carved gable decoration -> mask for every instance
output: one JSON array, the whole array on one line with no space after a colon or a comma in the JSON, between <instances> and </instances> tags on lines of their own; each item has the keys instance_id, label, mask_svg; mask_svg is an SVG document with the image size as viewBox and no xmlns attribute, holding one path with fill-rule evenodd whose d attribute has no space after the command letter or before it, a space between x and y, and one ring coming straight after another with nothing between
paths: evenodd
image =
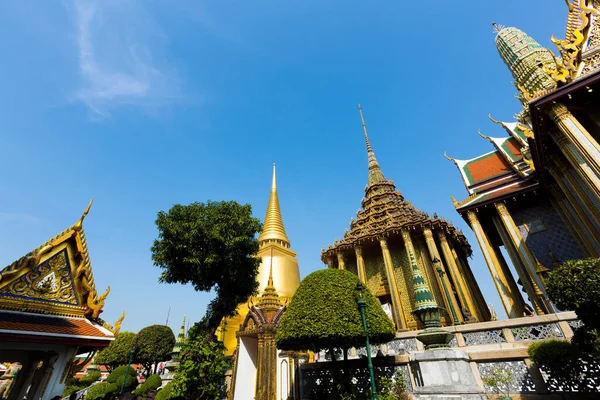
<instances>
[{"instance_id":1,"label":"carved gable decoration","mask_svg":"<svg viewBox=\"0 0 600 400\"><path fill-rule=\"evenodd\" d=\"M98 318L110 288L103 294L99 296L95 288L85 236L82 225L83 221L91 206L91 202L82 216L75 224L41 246L6 267L0 271L0 309L69 316L85 316L93 319Z\"/></svg>"},{"instance_id":2,"label":"carved gable decoration","mask_svg":"<svg viewBox=\"0 0 600 400\"><path fill-rule=\"evenodd\" d=\"M5 282L0 282L0 298L8 298L24 300L32 300L52 304L56 304L74 306L81 306L81 300L76 297L76 288L72 273L74 273L65 247L40 264L29 268L25 268L17 274L12 279Z\"/></svg>"}]
</instances>

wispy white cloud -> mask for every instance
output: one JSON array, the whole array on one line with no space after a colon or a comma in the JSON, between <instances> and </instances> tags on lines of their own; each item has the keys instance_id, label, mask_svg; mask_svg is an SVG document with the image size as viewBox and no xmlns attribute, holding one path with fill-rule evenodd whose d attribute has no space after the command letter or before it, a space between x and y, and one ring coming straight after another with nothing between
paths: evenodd
<instances>
[{"instance_id":1,"label":"wispy white cloud","mask_svg":"<svg viewBox=\"0 0 600 400\"><path fill-rule=\"evenodd\" d=\"M177 79L160 53L166 41L165 36L149 14L144 9L140 0L74 0L76 29L76 40L79 53L79 66L81 77L81 84L74 97L85 104L95 115L105 117L109 115L110 109L121 106L133 106L147 108L153 108L164 105L179 97Z\"/></svg>"}]
</instances>

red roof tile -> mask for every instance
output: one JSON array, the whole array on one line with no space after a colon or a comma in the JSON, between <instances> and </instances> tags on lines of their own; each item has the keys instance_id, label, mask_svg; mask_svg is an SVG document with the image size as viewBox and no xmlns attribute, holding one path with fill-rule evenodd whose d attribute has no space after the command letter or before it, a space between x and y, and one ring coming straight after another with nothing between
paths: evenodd
<instances>
[{"instance_id":1,"label":"red roof tile","mask_svg":"<svg viewBox=\"0 0 600 400\"><path fill-rule=\"evenodd\" d=\"M15 331L15 333L21 333L25 332L33 334L38 334L56 336L61 336L65 335L102 338L111 339L112 335L107 334L97 326L83 318L74 318L55 316L44 316L26 313L10 312L4 312L0 311L0 331Z\"/></svg>"},{"instance_id":2,"label":"red roof tile","mask_svg":"<svg viewBox=\"0 0 600 400\"><path fill-rule=\"evenodd\" d=\"M518 159L522 158L522 155L519 142L515 138L511 137L505 143L507 148L511 151L514 156Z\"/></svg>"},{"instance_id":3,"label":"red roof tile","mask_svg":"<svg viewBox=\"0 0 600 400\"><path fill-rule=\"evenodd\" d=\"M482 182L507 173L512 172L512 170L501 155L496 152L468 163L465 167L468 170L466 171L471 178L471 184L473 185L477 183Z\"/></svg>"}]
</instances>

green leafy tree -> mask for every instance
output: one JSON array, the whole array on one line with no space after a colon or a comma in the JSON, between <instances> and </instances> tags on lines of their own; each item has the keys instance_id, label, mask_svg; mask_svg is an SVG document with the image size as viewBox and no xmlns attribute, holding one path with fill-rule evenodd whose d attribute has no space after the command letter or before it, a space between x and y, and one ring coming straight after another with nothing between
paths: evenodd
<instances>
[{"instance_id":1,"label":"green leafy tree","mask_svg":"<svg viewBox=\"0 0 600 400\"><path fill-rule=\"evenodd\" d=\"M146 376L150 374L152 363L156 367L157 363L170 359L171 353L175 343L175 337L172 331L168 326L162 325L151 325L141 330L137 336L137 344L135 356L135 361L144 365L146 372Z\"/></svg>"},{"instance_id":2,"label":"green leafy tree","mask_svg":"<svg viewBox=\"0 0 600 400\"><path fill-rule=\"evenodd\" d=\"M132 348L133 349L135 340L137 335L131 332L120 332L116 337L114 341L112 341L108 347L100 351L95 357L94 362L99 365L103 365L110 371L114 370L116 367L128 364Z\"/></svg>"},{"instance_id":3,"label":"green leafy tree","mask_svg":"<svg viewBox=\"0 0 600 400\"><path fill-rule=\"evenodd\" d=\"M191 283L196 291L215 291L216 297L208 305L206 314L202 322L209 336L213 336L223 317L234 315L238 304L244 302L258 290L258 284L256 280L260 260L252 256L260 249L255 235L261 230L260 220L252 217L251 205L241 205L234 201L215 202L209 201L205 203L193 203L189 205L174 205L168 212L160 211L157 218L158 237L151 248L154 264L163 269L159 281L167 283Z\"/></svg>"},{"instance_id":4,"label":"green leafy tree","mask_svg":"<svg viewBox=\"0 0 600 400\"><path fill-rule=\"evenodd\" d=\"M191 329L187 342L183 346L180 353L180 363L173 381L172 392L168 392L161 395L169 398L182 397L186 399L205 400L221 399L225 397L226 384L225 379L225 371L229 368L224 356L224 347L222 343L207 337L207 335L196 326Z\"/></svg>"},{"instance_id":5,"label":"green leafy tree","mask_svg":"<svg viewBox=\"0 0 600 400\"><path fill-rule=\"evenodd\" d=\"M590 258L586 259L566 261L557 268L549 273L547 281L547 291L549 296L560 308L574 310L584 325L575 331L573 342L579 349L584 357L600 359L600 258Z\"/></svg>"},{"instance_id":6,"label":"green leafy tree","mask_svg":"<svg viewBox=\"0 0 600 400\"><path fill-rule=\"evenodd\" d=\"M134 395L145 395L152 391L156 391L160 387L162 383L162 378L158 375L154 374L149 376L143 384L135 390L133 392Z\"/></svg>"},{"instance_id":7,"label":"green leafy tree","mask_svg":"<svg viewBox=\"0 0 600 400\"><path fill-rule=\"evenodd\" d=\"M119 389L116 384L112 383L104 382L91 387L85 396L85 400L106 400L111 398L117 393Z\"/></svg>"},{"instance_id":8,"label":"green leafy tree","mask_svg":"<svg viewBox=\"0 0 600 400\"><path fill-rule=\"evenodd\" d=\"M276 333L276 341L278 349L295 351L310 350L317 352L323 349L328 350L332 361L331 366L334 379L341 384L345 393L352 393L355 389L350 383L350 376L342 371L338 365L335 348L343 348L345 356L349 347L363 347L365 343L362 321L356 298L356 286L359 281L357 276L346 270L326 269L316 271L304 278L297 289L285 313ZM396 332L392 323L381 307L378 300L366 289L364 295L369 338L371 344L384 343L394 338Z\"/></svg>"}]
</instances>

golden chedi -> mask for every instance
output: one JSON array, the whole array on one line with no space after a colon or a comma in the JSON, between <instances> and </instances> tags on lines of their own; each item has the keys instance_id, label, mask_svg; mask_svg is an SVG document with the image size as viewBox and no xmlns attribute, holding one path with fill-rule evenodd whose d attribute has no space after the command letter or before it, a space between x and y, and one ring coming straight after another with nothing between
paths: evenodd
<instances>
[{"instance_id":1,"label":"golden chedi","mask_svg":"<svg viewBox=\"0 0 600 400\"><path fill-rule=\"evenodd\" d=\"M276 168L274 163L271 190L263 227L259 239L260 247L256 257L262 258L257 279L259 283L259 292L268 286L270 271L272 271L272 283L282 304L290 300L300 282L300 277L298 263L295 252L290 249L290 242L287 236L282 219L278 197L276 182ZM229 356L233 354L237 344L236 334L244 320L252 304L258 305L260 297L249 299L247 303L238 306L238 315L224 319L220 327L219 338L223 340L226 350L225 354Z\"/></svg>"}]
</instances>

